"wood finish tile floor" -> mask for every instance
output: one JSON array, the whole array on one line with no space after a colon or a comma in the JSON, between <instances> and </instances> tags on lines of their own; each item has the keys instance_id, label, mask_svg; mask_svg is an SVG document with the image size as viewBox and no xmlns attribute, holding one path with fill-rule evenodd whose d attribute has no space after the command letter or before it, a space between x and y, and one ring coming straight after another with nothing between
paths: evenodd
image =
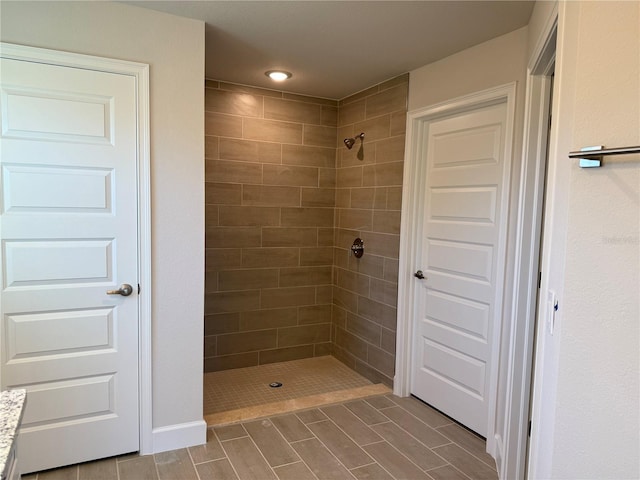
<instances>
[{"instance_id":1,"label":"wood finish tile floor","mask_svg":"<svg viewBox=\"0 0 640 480\"><path fill-rule=\"evenodd\" d=\"M208 429L208 443L204 445L142 457L133 454L48 471L21 477L25 480L202 480L209 479L270 480L395 480L446 480L497 480L494 460L486 453L484 440L469 432L438 412L414 398L401 398L391 395L380 395L371 397L229 425Z\"/></svg>"}]
</instances>

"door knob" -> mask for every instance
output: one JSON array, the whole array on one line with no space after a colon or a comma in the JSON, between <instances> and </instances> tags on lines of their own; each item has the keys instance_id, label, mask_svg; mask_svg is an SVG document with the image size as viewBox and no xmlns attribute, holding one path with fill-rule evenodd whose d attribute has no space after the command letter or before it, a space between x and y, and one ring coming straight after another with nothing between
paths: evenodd
<instances>
[{"instance_id":1,"label":"door knob","mask_svg":"<svg viewBox=\"0 0 640 480\"><path fill-rule=\"evenodd\" d=\"M422 280L422 279L426 278L425 277L423 273L422 270L417 270L414 274L415 277Z\"/></svg>"},{"instance_id":2,"label":"door knob","mask_svg":"<svg viewBox=\"0 0 640 480\"><path fill-rule=\"evenodd\" d=\"M116 290L108 290L106 293L110 295L114 295L118 294L124 296L130 296L133 291L133 289L131 285L127 284L123 284Z\"/></svg>"}]
</instances>

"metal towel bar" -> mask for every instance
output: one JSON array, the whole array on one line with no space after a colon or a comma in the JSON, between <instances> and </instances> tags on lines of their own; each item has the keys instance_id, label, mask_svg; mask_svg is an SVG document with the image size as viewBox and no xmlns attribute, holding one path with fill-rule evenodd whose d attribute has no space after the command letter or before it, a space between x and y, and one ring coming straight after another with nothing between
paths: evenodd
<instances>
[{"instance_id":1,"label":"metal towel bar","mask_svg":"<svg viewBox=\"0 0 640 480\"><path fill-rule=\"evenodd\" d=\"M569 158L580 158L579 166L582 168L600 167L603 156L614 155L635 154L640 153L640 146L609 148L606 149L602 146L593 146L589 147L585 147L579 151L569 152Z\"/></svg>"}]
</instances>

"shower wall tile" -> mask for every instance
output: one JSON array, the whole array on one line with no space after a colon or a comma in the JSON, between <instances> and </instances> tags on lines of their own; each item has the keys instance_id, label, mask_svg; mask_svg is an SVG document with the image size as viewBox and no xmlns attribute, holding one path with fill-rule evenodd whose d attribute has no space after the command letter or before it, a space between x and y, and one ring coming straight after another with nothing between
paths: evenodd
<instances>
[{"instance_id":1,"label":"shower wall tile","mask_svg":"<svg viewBox=\"0 0 640 480\"><path fill-rule=\"evenodd\" d=\"M404 84L408 84L409 80L409 73L403 74L388 80L378 85L380 90L381 91L390 88L397 85Z\"/></svg>"},{"instance_id":2,"label":"shower wall tile","mask_svg":"<svg viewBox=\"0 0 640 480\"><path fill-rule=\"evenodd\" d=\"M242 193L242 185L238 184L231 184L208 182L205 185L205 202L207 205L224 204L238 205L241 203Z\"/></svg>"},{"instance_id":3,"label":"shower wall tile","mask_svg":"<svg viewBox=\"0 0 640 480\"><path fill-rule=\"evenodd\" d=\"M318 246L332 246L334 243L334 228L318 228Z\"/></svg>"},{"instance_id":4,"label":"shower wall tile","mask_svg":"<svg viewBox=\"0 0 640 480\"><path fill-rule=\"evenodd\" d=\"M301 192L300 187L286 186L245 185L242 185L242 205L285 206L296 206L300 205L300 200Z\"/></svg>"},{"instance_id":5,"label":"shower wall tile","mask_svg":"<svg viewBox=\"0 0 640 480\"><path fill-rule=\"evenodd\" d=\"M302 143L303 126L297 123L271 120L266 120L247 117L241 118L242 132L242 136L248 139L277 142L282 143L291 143L298 144Z\"/></svg>"},{"instance_id":6,"label":"shower wall tile","mask_svg":"<svg viewBox=\"0 0 640 480\"><path fill-rule=\"evenodd\" d=\"M382 337L381 338L381 348L390 354L395 355L396 351L396 332L385 328L381 328Z\"/></svg>"},{"instance_id":7,"label":"shower wall tile","mask_svg":"<svg viewBox=\"0 0 640 480\"><path fill-rule=\"evenodd\" d=\"M224 82L207 81L205 90L206 224L205 372L330 353L373 381L392 384L395 350L399 236L408 82L406 74L359 92L339 102ZM365 241L365 256L355 259L349 249L357 236ZM365 139L348 151L341 140L365 132Z\"/></svg>"},{"instance_id":8,"label":"shower wall tile","mask_svg":"<svg viewBox=\"0 0 640 480\"><path fill-rule=\"evenodd\" d=\"M375 158L376 163L403 162L404 156L405 138L404 134L399 136L392 137L386 140L382 140L376 143Z\"/></svg>"},{"instance_id":9,"label":"shower wall tile","mask_svg":"<svg viewBox=\"0 0 640 480\"><path fill-rule=\"evenodd\" d=\"M386 208L390 210L401 210L402 204L402 189L401 185L396 187L391 187L387 188L387 193Z\"/></svg>"},{"instance_id":10,"label":"shower wall tile","mask_svg":"<svg viewBox=\"0 0 640 480\"><path fill-rule=\"evenodd\" d=\"M249 289L270 288L278 287L278 277L279 273L278 269L244 269L240 270L229 270L218 272L218 291L236 291Z\"/></svg>"},{"instance_id":11,"label":"shower wall tile","mask_svg":"<svg viewBox=\"0 0 640 480\"><path fill-rule=\"evenodd\" d=\"M282 164L317 167L335 168L335 147L323 147L303 145L292 145L284 144L282 147Z\"/></svg>"},{"instance_id":12,"label":"shower wall tile","mask_svg":"<svg viewBox=\"0 0 640 480\"><path fill-rule=\"evenodd\" d=\"M210 88L205 88L205 110L236 115L258 117L262 109L262 98L258 96L239 92L232 92Z\"/></svg>"},{"instance_id":13,"label":"shower wall tile","mask_svg":"<svg viewBox=\"0 0 640 480\"><path fill-rule=\"evenodd\" d=\"M339 125L343 125L352 124L356 122L363 121L365 118L365 114L366 102L364 98L362 100L351 103L340 107L339 110L338 119Z\"/></svg>"},{"instance_id":14,"label":"shower wall tile","mask_svg":"<svg viewBox=\"0 0 640 480\"><path fill-rule=\"evenodd\" d=\"M228 313L205 315L205 337L217 335L218 334L239 332L240 328L240 313L236 312Z\"/></svg>"},{"instance_id":15,"label":"shower wall tile","mask_svg":"<svg viewBox=\"0 0 640 480\"><path fill-rule=\"evenodd\" d=\"M363 231L369 231L372 229L373 221L373 210L363 210L351 208L349 209L338 209L338 228L349 229Z\"/></svg>"},{"instance_id":16,"label":"shower wall tile","mask_svg":"<svg viewBox=\"0 0 640 480\"><path fill-rule=\"evenodd\" d=\"M253 310L259 308L260 302L260 290L248 290L244 291L220 292L205 294L205 314L212 313L239 312L242 311Z\"/></svg>"},{"instance_id":17,"label":"shower wall tile","mask_svg":"<svg viewBox=\"0 0 640 480\"><path fill-rule=\"evenodd\" d=\"M339 168L337 172L337 187L341 188L348 187L358 187L362 186L363 172L363 167L359 166L347 168Z\"/></svg>"},{"instance_id":18,"label":"shower wall tile","mask_svg":"<svg viewBox=\"0 0 640 480\"><path fill-rule=\"evenodd\" d=\"M335 168L320 168L319 171L318 186L321 187L331 188L335 188L336 184L336 172Z\"/></svg>"},{"instance_id":19,"label":"shower wall tile","mask_svg":"<svg viewBox=\"0 0 640 480\"><path fill-rule=\"evenodd\" d=\"M314 287L306 286L302 287L292 287L268 289L263 290L263 293L260 305L261 309L275 308L288 306L309 305L315 304L315 299L316 293Z\"/></svg>"},{"instance_id":20,"label":"shower wall tile","mask_svg":"<svg viewBox=\"0 0 640 480\"><path fill-rule=\"evenodd\" d=\"M382 91L366 98L366 118L370 118L396 111L406 108L407 90L404 84L399 85Z\"/></svg>"},{"instance_id":21,"label":"shower wall tile","mask_svg":"<svg viewBox=\"0 0 640 480\"><path fill-rule=\"evenodd\" d=\"M303 345L291 347L280 348L265 350L259 352L259 364L265 364L295 360L313 357L315 356L325 355L329 353L314 354L314 344L309 344L307 345ZM325 344L315 344L316 346Z\"/></svg>"},{"instance_id":22,"label":"shower wall tile","mask_svg":"<svg viewBox=\"0 0 640 480\"><path fill-rule=\"evenodd\" d=\"M211 182L231 184L262 184L263 170L262 165L256 164L246 164L238 162L226 161L210 161L205 163L205 182Z\"/></svg>"},{"instance_id":23,"label":"shower wall tile","mask_svg":"<svg viewBox=\"0 0 640 480\"><path fill-rule=\"evenodd\" d=\"M284 308L268 310L258 310L240 313L239 329L243 331L252 331L261 330L267 328L273 328L294 326L298 324L298 309L295 307Z\"/></svg>"},{"instance_id":24,"label":"shower wall tile","mask_svg":"<svg viewBox=\"0 0 640 480\"><path fill-rule=\"evenodd\" d=\"M349 104L359 100L367 97L376 93L380 90L380 85L376 85L364 90L356 93L339 101L338 107L341 108ZM343 123L339 123L339 126L344 124Z\"/></svg>"},{"instance_id":25,"label":"shower wall tile","mask_svg":"<svg viewBox=\"0 0 640 480\"><path fill-rule=\"evenodd\" d=\"M222 90L247 93L260 96L282 98L284 93L275 90L265 89L259 87L255 87L239 84L229 83L223 82L219 82L218 87L209 87L212 88L218 88Z\"/></svg>"},{"instance_id":26,"label":"shower wall tile","mask_svg":"<svg viewBox=\"0 0 640 480\"><path fill-rule=\"evenodd\" d=\"M260 227L214 227L206 226L205 235L205 245L207 249L212 248L234 248L260 246L262 233Z\"/></svg>"},{"instance_id":27,"label":"shower wall tile","mask_svg":"<svg viewBox=\"0 0 640 480\"><path fill-rule=\"evenodd\" d=\"M332 227L334 223L334 208L307 207L286 207L281 209L281 226L288 226L309 227L313 226L324 227Z\"/></svg>"},{"instance_id":28,"label":"shower wall tile","mask_svg":"<svg viewBox=\"0 0 640 480\"><path fill-rule=\"evenodd\" d=\"M240 266L250 268L273 267L280 267L295 266L300 264L300 256L299 249L295 248L281 247L261 247L257 248L246 248L241 250L241 259Z\"/></svg>"},{"instance_id":29,"label":"shower wall tile","mask_svg":"<svg viewBox=\"0 0 640 480\"><path fill-rule=\"evenodd\" d=\"M234 137L238 138L242 137L242 118L240 117L217 113L205 112L205 132L220 132L220 134L229 137Z\"/></svg>"},{"instance_id":30,"label":"shower wall tile","mask_svg":"<svg viewBox=\"0 0 640 480\"><path fill-rule=\"evenodd\" d=\"M406 132L406 112L404 113L399 112L395 112L391 114L390 125L390 135L404 135Z\"/></svg>"},{"instance_id":31,"label":"shower wall tile","mask_svg":"<svg viewBox=\"0 0 640 480\"><path fill-rule=\"evenodd\" d=\"M331 323L327 322L322 324L314 324L301 326L282 328L278 329L278 336L277 341L279 347L284 347L303 344L312 344L330 341L330 329Z\"/></svg>"},{"instance_id":32,"label":"shower wall tile","mask_svg":"<svg viewBox=\"0 0 640 480\"><path fill-rule=\"evenodd\" d=\"M325 98L313 97L304 95L285 92L282 92L282 98L289 100L294 100L305 103L310 103L319 104L325 106L329 106L337 109L337 101Z\"/></svg>"},{"instance_id":33,"label":"shower wall tile","mask_svg":"<svg viewBox=\"0 0 640 480\"><path fill-rule=\"evenodd\" d=\"M262 229L262 247L305 247L318 245L318 229L311 227L307 228L275 227L266 227Z\"/></svg>"},{"instance_id":34,"label":"shower wall tile","mask_svg":"<svg viewBox=\"0 0 640 480\"><path fill-rule=\"evenodd\" d=\"M350 206L352 201L351 199L352 197L351 191L348 189L336 189L336 208L346 208Z\"/></svg>"},{"instance_id":35,"label":"shower wall tile","mask_svg":"<svg viewBox=\"0 0 640 480\"><path fill-rule=\"evenodd\" d=\"M315 287L316 293L316 304L325 305L329 305L332 301L333 289L332 285L323 285Z\"/></svg>"},{"instance_id":36,"label":"shower wall tile","mask_svg":"<svg viewBox=\"0 0 640 480\"><path fill-rule=\"evenodd\" d=\"M219 335L217 341L217 352L221 355L247 352L250 351L257 351L277 347L278 329L269 329L257 331L236 333Z\"/></svg>"},{"instance_id":37,"label":"shower wall tile","mask_svg":"<svg viewBox=\"0 0 640 480\"><path fill-rule=\"evenodd\" d=\"M399 234L400 232L400 211L375 211L373 215L373 230L384 233Z\"/></svg>"},{"instance_id":38,"label":"shower wall tile","mask_svg":"<svg viewBox=\"0 0 640 480\"><path fill-rule=\"evenodd\" d=\"M336 202L335 196L336 192L334 188L311 188L303 187L301 193L301 205L304 206L327 207L334 207Z\"/></svg>"},{"instance_id":39,"label":"shower wall tile","mask_svg":"<svg viewBox=\"0 0 640 480\"><path fill-rule=\"evenodd\" d=\"M378 117L376 117L354 124L354 131L359 132L365 132L365 143L388 138L390 135L390 115L388 114Z\"/></svg>"},{"instance_id":40,"label":"shower wall tile","mask_svg":"<svg viewBox=\"0 0 640 480\"><path fill-rule=\"evenodd\" d=\"M219 138L214 136L206 135L205 138L205 159L217 159L219 155Z\"/></svg>"},{"instance_id":41,"label":"shower wall tile","mask_svg":"<svg viewBox=\"0 0 640 480\"><path fill-rule=\"evenodd\" d=\"M209 357L204 359L204 371L208 372L253 366L258 365L259 359L259 352L251 352L240 354Z\"/></svg>"},{"instance_id":42,"label":"shower wall tile","mask_svg":"<svg viewBox=\"0 0 640 480\"><path fill-rule=\"evenodd\" d=\"M271 98L268 97L264 99L264 118L271 119L280 120L305 124L313 124L317 125L321 124L321 120L322 106L318 104L306 103L290 100Z\"/></svg>"},{"instance_id":43,"label":"shower wall tile","mask_svg":"<svg viewBox=\"0 0 640 480\"><path fill-rule=\"evenodd\" d=\"M207 81L205 85L205 186L206 200L205 355L204 372L331 354L332 286L336 168L336 154L338 107L335 101L222 82Z\"/></svg>"},{"instance_id":44,"label":"shower wall tile","mask_svg":"<svg viewBox=\"0 0 640 480\"><path fill-rule=\"evenodd\" d=\"M205 261L207 269L206 271L217 271L222 267L240 267L242 264L242 250L239 248L206 248Z\"/></svg>"},{"instance_id":45,"label":"shower wall tile","mask_svg":"<svg viewBox=\"0 0 640 480\"><path fill-rule=\"evenodd\" d=\"M323 104L321 112L321 124L327 126L331 126L336 127L338 122L337 117L338 113L338 109L336 106L324 105Z\"/></svg>"},{"instance_id":46,"label":"shower wall tile","mask_svg":"<svg viewBox=\"0 0 640 480\"><path fill-rule=\"evenodd\" d=\"M269 185L307 186L317 187L319 184L319 169L310 167L281 165L264 165L263 170L263 174L264 184Z\"/></svg>"},{"instance_id":47,"label":"shower wall tile","mask_svg":"<svg viewBox=\"0 0 640 480\"><path fill-rule=\"evenodd\" d=\"M331 319L331 305L315 305L311 306L298 307L298 319L300 324L304 325L320 323L326 323L327 319Z\"/></svg>"},{"instance_id":48,"label":"shower wall tile","mask_svg":"<svg viewBox=\"0 0 640 480\"><path fill-rule=\"evenodd\" d=\"M339 102L336 207L337 212L334 257L334 285L332 314L333 332L333 355L372 381L392 385L394 372L399 239L408 83L408 75L402 75L347 98ZM358 260L351 254L350 247L357 236L364 241L365 255ZM351 151L341 145L343 138L356 135L361 132L366 133L361 146L358 141Z\"/></svg>"},{"instance_id":49,"label":"shower wall tile","mask_svg":"<svg viewBox=\"0 0 640 480\"><path fill-rule=\"evenodd\" d=\"M280 164L282 159L281 146L276 143L265 142L228 138L221 138L219 141L218 154L218 159L245 162Z\"/></svg>"},{"instance_id":50,"label":"shower wall tile","mask_svg":"<svg viewBox=\"0 0 640 480\"><path fill-rule=\"evenodd\" d=\"M233 206L226 205L219 207L219 212L218 221L220 226L278 226L280 223L280 209L275 207L245 206Z\"/></svg>"},{"instance_id":51,"label":"shower wall tile","mask_svg":"<svg viewBox=\"0 0 640 480\"><path fill-rule=\"evenodd\" d=\"M301 267L281 268L279 271L279 287L297 286L331 284L332 276L332 267L327 265L328 266L315 266Z\"/></svg>"},{"instance_id":52,"label":"shower wall tile","mask_svg":"<svg viewBox=\"0 0 640 480\"><path fill-rule=\"evenodd\" d=\"M391 163L383 163L365 166L363 168L363 185L365 186L402 185L403 171L403 162L393 162Z\"/></svg>"},{"instance_id":53,"label":"shower wall tile","mask_svg":"<svg viewBox=\"0 0 640 480\"><path fill-rule=\"evenodd\" d=\"M303 143L306 145L311 145L330 148L334 147L336 139L336 129L333 127L305 125L303 136Z\"/></svg>"},{"instance_id":54,"label":"shower wall tile","mask_svg":"<svg viewBox=\"0 0 640 480\"><path fill-rule=\"evenodd\" d=\"M300 259L299 264L306 266L332 265L333 261L333 247L310 247L306 248L300 248Z\"/></svg>"},{"instance_id":55,"label":"shower wall tile","mask_svg":"<svg viewBox=\"0 0 640 480\"><path fill-rule=\"evenodd\" d=\"M342 268L347 268L353 271L373 277L380 278L384 276L384 263L386 259L383 257L369 254L358 259L351 255L348 258L348 262L347 266Z\"/></svg>"}]
</instances>

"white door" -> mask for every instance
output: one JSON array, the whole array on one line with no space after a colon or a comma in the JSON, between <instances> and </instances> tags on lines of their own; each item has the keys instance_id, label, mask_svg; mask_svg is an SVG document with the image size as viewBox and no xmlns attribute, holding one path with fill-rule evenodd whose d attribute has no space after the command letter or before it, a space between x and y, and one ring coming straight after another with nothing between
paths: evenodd
<instances>
[{"instance_id":1,"label":"white door","mask_svg":"<svg viewBox=\"0 0 640 480\"><path fill-rule=\"evenodd\" d=\"M417 305L414 323L411 393L427 402L483 436L487 435L489 378L491 370L493 329L500 320L504 271L506 218L505 169L504 149L507 106L504 103L425 123L426 147L421 161L426 162L426 176L421 190L424 194L423 225L416 268L423 271L425 279L415 279Z\"/></svg>"},{"instance_id":2,"label":"white door","mask_svg":"<svg viewBox=\"0 0 640 480\"><path fill-rule=\"evenodd\" d=\"M2 219L1 223L2 255L0 346L1 350L1 389L25 388L29 393L19 438L21 469L23 473L139 450L138 392L138 334L137 171L137 109L135 78L131 76L3 58L0 73ZM133 287L130 296L106 293L126 283Z\"/></svg>"}]
</instances>

